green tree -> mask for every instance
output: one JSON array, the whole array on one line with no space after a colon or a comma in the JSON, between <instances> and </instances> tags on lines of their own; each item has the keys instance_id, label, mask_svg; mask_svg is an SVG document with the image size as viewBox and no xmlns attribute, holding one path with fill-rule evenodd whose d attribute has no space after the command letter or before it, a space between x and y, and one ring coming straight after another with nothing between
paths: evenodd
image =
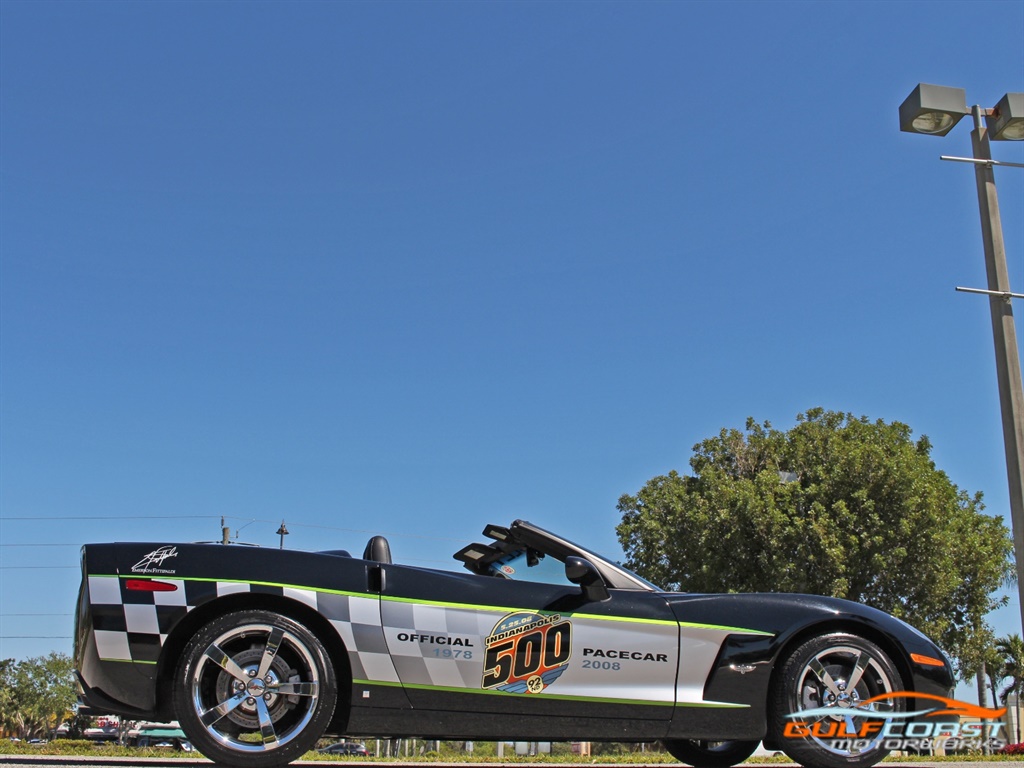
<instances>
[{"instance_id":1,"label":"green tree","mask_svg":"<svg viewBox=\"0 0 1024 768\"><path fill-rule=\"evenodd\" d=\"M3 727L16 733L23 738L46 735L53 731L73 708L77 696L72 658L64 654L52 652L47 655L16 662L8 659L0 663L0 715L3 719Z\"/></svg>"},{"instance_id":2,"label":"green tree","mask_svg":"<svg viewBox=\"0 0 1024 768\"><path fill-rule=\"evenodd\" d=\"M982 494L969 495L959 489L930 459L931 446L926 436L914 441L909 427L899 422L887 423L818 408L797 416L797 424L786 433L748 419L745 430L726 429L694 446L690 477L673 472L650 480L635 496L623 495L618 502L622 520L617 529L629 566L648 579L670 588L702 592L800 592L842 597L872 605L906 620L938 641L960 664L961 673L970 678L978 662L978 632L990 631L983 617L1001 603L992 594L1013 577L1012 540L1000 519L983 514Z\"/></svg>"},{"instance_id":3,"label":"green tree","mask_svg":"<svg viewBox=\"0 0 1024 768\"><path fill-rule=\"evenodd\" d=\"M975 677L979 705L986 707L990 706L989 694L991 693L991 706L999 707L998 689L1003 677L1002 673L1005 667L1005 656L998 650L995 637L988 627L983 627L975 632L966 652L961 658L961 670L963 678ZM984 754L991 754L991 746L987 743L982 746Z\"/></svg>"},{"instance_id":4,"label":"green tree","mask_svg":"<svg viewBox=\"0 0 1024 768\"><path fill-rule=\"evenodd\" d=\"M15 659L2 659L0 663L0 736L12 733L20 733L22 725L18 716L14 683L14 672L16 665Z\"/></svg>"},{"instance_id":5,"label":"green tree","mask_svg":"<svg viewBox=\"0 0 1024 768\"><path fill-rule=\"evenodd\" d=\"M978 692L978 701L981 706L988 706L988 694L991 690L994 699L996 681L993 676L1002 668L1002 657L996 648L994 635L989 627L976 628L969 641L961 650L960 659L961 671L965 680L974 676Z\"/></svg>"},{"instance_id":6,"label":"green tree","mask_svg":"<svg viewBox=\"0 0 1024 768\"><path fill-rule=\"evenodd\" d=\"M999 688L1006 675L1005 674L1007 668L1006 657L999 649L997 645L993 644L989 647L985 657L984 675L987 677L988 689L991 694L992 707L997 708L999 704ZM986 706L983 702L979 702Z\"/></svg>"},{"instance_id":7,"label":"green tree","mask_svg":"<svg viewBox=\"0 0 1024 768\"><path fill-rule=\"evenodd\" d=\"M1003 660L1001 676L1010 680L1000 693L999 697L1002 704L1006 705L1008 696L1012 693L1016 693L1019 702L1024 696L1024 639L1018 634L1012 634L997 640L996 647ZM1021 743L1021 724L1017 719L1016 743Z\"/></svg>"}]
</instances>

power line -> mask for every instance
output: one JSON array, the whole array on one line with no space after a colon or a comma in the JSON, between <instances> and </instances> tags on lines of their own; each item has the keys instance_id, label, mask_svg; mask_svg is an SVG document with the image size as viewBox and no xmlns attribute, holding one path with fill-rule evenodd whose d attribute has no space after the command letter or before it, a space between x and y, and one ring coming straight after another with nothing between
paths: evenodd
<instances>
[{"instance_id":1,"label":"power line","mask_svg":"<svg viewBox=\"0 0 1024 768\"><path fill-rule=\"evenodd\" d=\"M143 520L176 520L193 519L200 520L221 519L278 525L280 520L274 520L225 515L134 515L55 516L14 516L0 517L0 523L12 521L64 521L115 520L120 521ZM337 531L341 532L390 536L437 541L462 542L463 537L443 537L413 534L407 532L381 531L374 529L356 529L345 527L315 524L289 523L292 527ZM78 545L58 545L36 544L30 546L80 546ZM0 545L1 546L18 546L16 545Z\"/></svg>"},{"instance_id":2,"label":"power line","mask_svg":"<svg viewBox=\"0 0 1024 768\"><path fill-rule=\"evenodd\" d=\"M77 565L57 566L8 566L0 566L0 570L23 570L30 569L37 570L60 569L77 569L81 567Z\"/></svg>"},{"instance_id":3,"label":"power line","mask_svg":"<svg viewBox=\"0 0 1024 768\"><path fill-rule=\"evenodd\" d=\"M407 532L381 531L377 529L356 529L343 527L314 524L293 523L289 521L289 526L296 528L306 528L362 534L380 535L396 537L448 542L464 542L465 538L447 537L442 537L413 534ZM254 519L230 516L224 516L224 520L244 520L250 523L264 523L278 526L279 520Z\"/></svg>"},{"instance_id":4,"label":"power line","mask_svg":"<svg viewBox=\"0 0 1024 768\"><path fill-rule=\"evenodd\" d=\"M118 520L122 521L143 519L152 520L210 519L219 519L220 515L133 515L93 516L30 516L0 517L0 522L13 521L46 520L68 521L81 520Z\"/></svg>"},{"instance_id":5,"label":"power line","mask_svg":"<svg viewBox=\"0 0 1024 768\"><path fill-rule=\"evenodd\" d=\"M98 516L22 516L0 517L0 523L18 521L72 521L113 520L125 522L135 520L184 520L188 519L203 520L219 519L278 525L280 520L263 519L224 515L154 515L148 516L128 515ZM375 529L358 529L336 526L296 523L288 522L292 528L305 528L363 535L383 535L397 538L414 539L429 541L463 543L464 537L441 537ZM27 546L45 547L50 546L80 546L79 544L59 545L40 544L24 545L1 544L0 547Z\"/></svg>"}]
</instances>

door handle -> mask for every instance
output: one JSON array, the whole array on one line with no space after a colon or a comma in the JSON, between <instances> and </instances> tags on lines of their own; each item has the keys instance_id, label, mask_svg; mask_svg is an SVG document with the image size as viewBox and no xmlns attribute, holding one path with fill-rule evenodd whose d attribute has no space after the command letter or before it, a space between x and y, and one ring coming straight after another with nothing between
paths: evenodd
<instances>
[{"instance_id":1,"label":"door handle","mask_svg":"<svg viewBox=\"0 0 1024 768\"><path fill-rule=\"evenodd\" d=\"M386 573L384 569L381 565L367 566L367 583L369 592L384 593L386 586Z\"/></svg>"}]
</instances>

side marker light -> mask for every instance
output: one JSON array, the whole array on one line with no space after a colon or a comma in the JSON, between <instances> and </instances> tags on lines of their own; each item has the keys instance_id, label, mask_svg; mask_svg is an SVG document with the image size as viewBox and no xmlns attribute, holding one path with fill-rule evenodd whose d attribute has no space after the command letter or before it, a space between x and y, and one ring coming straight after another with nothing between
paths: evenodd
<instances>
[{"instance_id":1,"label":"side marker light","mask_svg":"<svg viewBox=\"0 0 1024 768\"><path fill-rule=\"evenodd\" d=\"M132 591L155 592L166 592L177 591L178 586L170 583L147 579L128 579L125 585L128 590Z\"/></svg>"}]
</instances>

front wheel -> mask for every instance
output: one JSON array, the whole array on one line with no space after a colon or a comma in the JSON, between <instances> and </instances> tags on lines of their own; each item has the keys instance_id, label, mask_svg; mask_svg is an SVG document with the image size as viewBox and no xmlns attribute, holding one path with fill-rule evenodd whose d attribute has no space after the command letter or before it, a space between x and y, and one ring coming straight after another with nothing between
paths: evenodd
<instances>
[{"instance_id":1,"label":"front wheel","mask_svg":"<svg viewBox=\"0 0 1024 768\"><path fill-rule=\"evenodd\" d=\"M267 768L286 764L298 758L313 747L333 716L337 695L337 688L333 667L321 643L307 628L291 619L269 611L249 610L224 615L202 627L187 645L178 664L174 682L174 707L181 725L194 746L207 757L219 763L240 768Z\"/></svg>"},{"instance_id":2,"label":"front wheel","mask_svg":"<svg viewBox=\"0 0 1024 768\"><path fill-rule=\"evenodd\" d=\"M666 740L664 744L669 753L678 760L696 768L729 768L742 762L752 755L760 742L754 741L727 741L681 740Z\"/></svg>"},{"instance_id":3,"label":"front wheel","mask_svg":"<svg viewBox=\"0 0 1024 768\"><path fill-rule=\"evenodd\" d=\"M902 690L901 679L889 657L874 643L852 634L834 633L814 638L797 648L783 663L773 687L769 708L771 738L789 757L807 768L869 768L887 755L890 750L884 748L883 727L887 718L904 711L905 698L887 696Z\"/></svg>"}]
</instances>

